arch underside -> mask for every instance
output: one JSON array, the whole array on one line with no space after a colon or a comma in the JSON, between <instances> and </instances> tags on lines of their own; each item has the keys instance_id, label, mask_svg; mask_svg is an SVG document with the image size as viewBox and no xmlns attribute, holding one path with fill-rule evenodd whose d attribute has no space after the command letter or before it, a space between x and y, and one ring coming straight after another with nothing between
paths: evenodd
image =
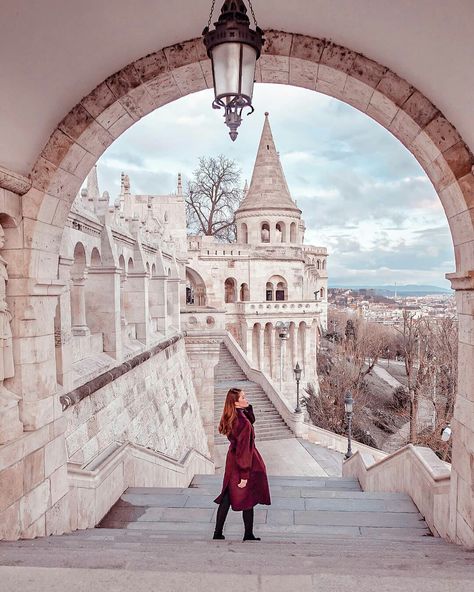
<instances>
[{"instance_id":1,"label":"arch underside","mask_svg":"<svg viewBox=\"0 0 474 592\"><path fill-rule=\"evenodd\" d=\"M473 155L455 128L423 94L388 68L356 52L325 40L279 31L266 31L263 54L257 64L256 82L294 85L324 93L350 104L378 122L402 142L417 159L432 182L445 210L454 243L456 273L448 275L457 293L460 332L459 357L467 363L460 364L458 407L452 427L462 454L453 456L453 467L456 471L456 480L472 490L473 476L472 426L466 424L474 400L472 366L474 343L472 295L474 288L474 192ZM73 202L86 176L103 152L127 129L150 112L185 95L212 87L211 67L200 39L193 39L161 50L137 60L109 77L78 103L57 126L38 158L30 174L31 188L22 195L20 213L16 201L5 199L4 214L22 223L24 257L15 259L14 278L31 278L51 291L51 282L58 276L58 260L64 227ZM465 458L471 458L471 469L466 465ZM177 278L175 268L166 271ZM462 529L453 525L452 535ZM466 522L466 513L462 507L458 517L463 513ZM174 296L169 293L170 307Z\"/></svg>"}]
</instances>

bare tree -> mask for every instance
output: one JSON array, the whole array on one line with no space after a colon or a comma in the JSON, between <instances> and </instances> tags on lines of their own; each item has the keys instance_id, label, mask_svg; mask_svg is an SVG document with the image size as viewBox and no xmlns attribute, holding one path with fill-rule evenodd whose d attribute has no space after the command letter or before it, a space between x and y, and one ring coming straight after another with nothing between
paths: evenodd
<instances>
[{"instance_id":1,"label":"bare tree","mask_svg":"<svg viewBox=\"0 0 474 592\"><path fill-rule=\"evenodd\" d=\"M242 192L240 188L240 180L241 172L236 163L220 154L217 158L209 157L199 157L199 167L193 172L193 179L189 182L185 197L188 227L193 232L215 237L221 240L230 242L236 239L235 224L235 211L238 207L242 197Z\"/></svg>"}]
</instances>

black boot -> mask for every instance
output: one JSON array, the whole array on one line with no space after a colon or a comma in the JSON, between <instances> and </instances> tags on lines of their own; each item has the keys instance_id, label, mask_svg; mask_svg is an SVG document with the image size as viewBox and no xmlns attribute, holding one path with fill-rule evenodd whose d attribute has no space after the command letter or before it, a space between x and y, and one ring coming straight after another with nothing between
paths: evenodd
<instances>
[{"instance_id":1,"label":"black boot","mask_svg":"<svg viewBox=\"0 0 474 592\"><path fill-rule=\"evenodd\" d=\"M226 491L220 504L217 511L215 531L214 530L213 540L225 540L223 533L223 529L226 518L230 508L230 497L228 491Z\"/></svg>"},{"instance_id":2,"label":"black boot","mask_svg":"<svg viewBox=\"0 0 474 592\"><path fill-rule=\"evenodd\" d=\"M253 535L254 511L253 507L252 509L243 511L243 519L245 527L245 533L242 541L259 541L262 539Z\"/></svg>"}]
</instances>

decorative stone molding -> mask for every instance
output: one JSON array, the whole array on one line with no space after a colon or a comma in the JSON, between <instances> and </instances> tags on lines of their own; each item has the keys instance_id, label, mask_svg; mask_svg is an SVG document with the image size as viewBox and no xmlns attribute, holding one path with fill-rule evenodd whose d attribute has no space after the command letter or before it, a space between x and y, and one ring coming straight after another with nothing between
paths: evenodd
<instances>
[{"instance_id":1,"label":"decorative stone molding","mask_svg":"<svg viewBox=\"0 0 474 592\"><path fill-rule=\"evenodd\" d=\"M165 350L176 343L185 336L183 333L178 333L173 336L163 341L149 349L140 353L108 371L87 382L69 393L59 396L63 411L87 397L93 395L96 391L105 386L162 351Z\"/></svg>"},{"instance_id":2,"label":"decorative stone molding","mask_svg":"<svg viewBox=\"0 0 474 592\"><path fill-rule=\"evenodd\" d=\"M15 193L19 195L23 195L28 192L32 185L32 180L20 174L0 166L0 188L6 189Z\"/></svg>"},{"instance_id":3,"label":"decorative stone molding","mask_svg":"<svg viewBox=\"0 0 474 592\"><path fill-rule=\"evenodd\" d=\"M474 290L474 270L463 273L451 273L445 274L446 279L450 281L452 289L457 291L464 290Z\"/></svg>"}]
</instances>

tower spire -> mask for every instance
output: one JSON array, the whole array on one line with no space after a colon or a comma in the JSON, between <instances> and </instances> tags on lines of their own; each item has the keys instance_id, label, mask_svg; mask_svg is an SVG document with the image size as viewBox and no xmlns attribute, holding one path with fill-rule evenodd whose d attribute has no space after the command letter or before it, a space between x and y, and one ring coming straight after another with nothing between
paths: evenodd
<instances>
[{"instance_id":1,"label":"tower spire","mask_svg":"<svg viewBox=\"0 0 474 592\"><path fill-rule=\"evenodd\" d=\"M240 206L237 211L270 209L300 211L291 197L275 144L269 120L269 113L265 111L265 119L256 158L250 186Z\"/></svg>"}]
</instances>

